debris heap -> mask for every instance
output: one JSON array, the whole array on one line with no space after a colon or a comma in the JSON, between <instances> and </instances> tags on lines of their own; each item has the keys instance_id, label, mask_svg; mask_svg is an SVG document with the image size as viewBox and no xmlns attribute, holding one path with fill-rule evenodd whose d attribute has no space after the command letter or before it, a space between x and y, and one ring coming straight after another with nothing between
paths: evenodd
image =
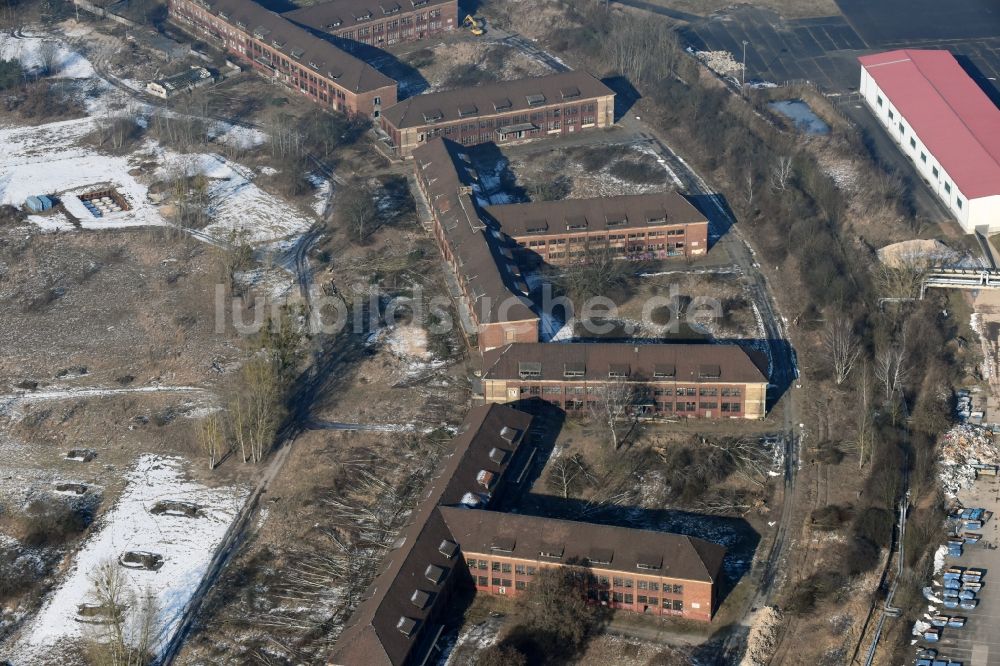
<instances>
[{"instance_id":1,"label":"debris heap","mask_svg":"<svg viewBox=\"0 0 1000 666\"><path fill-rule=\"evenodd\" d=\"M992 433L985 429L967 424L961 424L953 427L943 435L939 444L939 476L944 492L950 496L956 495L960 490L971 486L977 477L977 468L985 466L994 466L1000 463L1000 450L997 446Z\"/></svg>"}]
</instances>

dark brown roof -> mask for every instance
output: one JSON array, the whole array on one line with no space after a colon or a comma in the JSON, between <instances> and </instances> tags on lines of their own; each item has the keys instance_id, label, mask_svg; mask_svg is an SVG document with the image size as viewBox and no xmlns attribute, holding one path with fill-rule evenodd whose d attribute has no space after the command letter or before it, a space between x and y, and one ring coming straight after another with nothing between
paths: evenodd
<instances>
[{"instance_id":1,"label":"dark brown roof","mask_svg":"<svg viewBox=\"0 0 1000 666\"><path fill-rule=\"evenodd\" d=\"M529 363L540 365L541 380L566 380L566 367L583 371L585 376L570 379L574 381L607 381L614 365L618 369L626 368L628 377L640 381L734 383L764 383L768 380L742 348L731 344L615 343L523 343L509 344L484 353L483 379L515 379L519 377L521 364Z\"/></svg>"},{"instance_id":2,"label":"dark brown roof","mask_svg":"<svg viewBox=\"0 0 1000 666\"><path fill-rule=\"evenodd\" d=\"M441 507L440 511L445 523L466 554L489 553L501 548L504 555L546 563L574 563L629 573L651 575L694 581L717 582L726 550L723 546L684 535L483 510L474 510L458 507Z\"/></svg>"},{"instance_id":3,"label":"dark brown roof","mask_svg":"<svg viewBox=\"0 0 1000 666\"><path fill-rule=\"evenodd\" d=\"M454 440L454 451L428 492L424 501L415 509L410 526L400 534L401 545L387 555L382 570L365 593L364 599L352 615L348 625L337 640L331 660L332 664L374 666L403 664L423 636L424 622L431 616L454 567L460 563L461 554L449 546L441 547L446 541L457 543L448 530L438 511L439 504L456 504L468 499L466 495L474 495L481 504L487 504L490 492L504 475L532 420L530 415L505 406L492 405L475 408L467 416ZM484 470L496 478L489 492L476 480ZM410 636L405 635L399 626L401 619L415 621ZM509 453L499 464L490 459L490 455L495 448ZM442 575L445 579L436 585L431 579ZM404 629L409 630L409 622L404 622Z\"/></svg>"},{"instance_id":4,"label":"dark brown roof","mask_svg":"<svg viewBox=\"0 0 1000 666\"><path fill-rule=\"evenodd\" d=\"M476 178L469 155L456 143L440 137L417 148L413 154L417 175L425 183L430 204L434 209L444 231L444 239L458 263L459 280L465 283L470 294L477 300L473 305L482 323L495 323L503 321L525 321L537 318L525 297L527 289L513 260L500 246L499 234L486 226L470 193ZM490 307L484 311L483 303L488 303Z\"/></svg>"},{"instance_id":5,"label":"dark brown roof","mask_svg":"<svg viewBox=\"0 0 1000 666\"><path fill-rule=\"evenodd\" d=\"M545 232L533 232L553 234L568 232L601 231L628 228L644 228L652 224L686 224L707 223L707 219L683 196L675 192L660 193L512 204L486 207L485 211L498 222L503 232L514 237L530 235L532 229L545 228Z\"/></svg>"},{"instance_id":6,"label":"dark brown roof","mask_svg":"<svg viewBox=\"0 0 1000 666\"><path fill-rule=\"evenodd\" d=\"M454 0L393 0L334 0L285 12L281 15L292 21L318 30L329 31L340 31L356 25L365 25L378 20L416 11L426 11L436 6L456 2Z\"/></svg>"},{"instance_id":7,"label":"dark brown roof","mask_svg":"<svg viewBox=\"0 0 1000 666\"><path fill-rule=\"evenodd\" d=\"M571 71L546 76L492 83L449 91L417 95L409 98L383 111L383 117L397 128L417 127L432 123L491 116L501 113L508 113L606 96L613 96L614 92L600 81L589 74L579 71Z\"/></svg>"},{"instance_id":8,"label":"dark brown roof","mask_svg":"<svg viewBox=\"0 0 1000 666\"><path fill-rule=\"evenodd\" d=\"M281 51L290 58L333 80L339 85L355 93L367 92L386 87L395 87L396 82L361 60L349 54L330 43L316 37L294 23L250 0L207 0L203 3L231 24L237 26L264 42Z\"/></svg>"}]
</instances>

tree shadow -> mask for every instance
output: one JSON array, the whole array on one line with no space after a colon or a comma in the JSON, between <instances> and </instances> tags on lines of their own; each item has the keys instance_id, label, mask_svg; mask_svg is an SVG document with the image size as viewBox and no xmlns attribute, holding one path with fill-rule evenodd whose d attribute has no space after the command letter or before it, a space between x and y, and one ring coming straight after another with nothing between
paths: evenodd
<instances>
[{"instance_id":1,"label":"tree shadow","mask_svg":"<svg viewBox=\"0 0 1000 666\"><path fill-rule=\"evenodd\" d=\"M601 81L615 92L614 109L614 115L615 123L619 121L632 109L635 104L642 96L626 77L621 75L603 78Z\"/></svg>"}]
</instances>

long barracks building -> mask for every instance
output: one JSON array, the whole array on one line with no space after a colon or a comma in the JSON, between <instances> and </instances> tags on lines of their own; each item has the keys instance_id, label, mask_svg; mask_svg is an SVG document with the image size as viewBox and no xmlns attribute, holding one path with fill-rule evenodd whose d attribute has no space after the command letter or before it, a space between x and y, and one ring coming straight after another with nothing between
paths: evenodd
<instances>
[{"instance_id":1,"label":"long barracks building","mask_svg":"<svg viewBox=\"0 0 1000 666\"><path fill-rule=\"evenodd\" d=\"M666 259L675 257L692 258L704 255L708 248L708 221L687 199L675 192L512 204L485 207L486 214L496 222L503 233L512 239L522 251L552 265L560 265L584 260L593 253L608 252L614 257L638 260Z\"/></svg>"},{"instance_id":2,"label":"long barracks building","mask_svg":"<svg viewBox=\"0 0 1000 666\"><path fill-rule=\"evenodd\" d=\"M434 37L458 27L458 0L333 0L283 13L282 16L304 27L344 39L377 47L389 46L396 43Z\"/></svg>"},{"instance_id":3,"label":"long barracks building","mask_svg":"<svg viewBox=\"0 0 1000 666\"><path fill-rule=\"evenodd\" d=\"M558 136L614 125L614 92L599 80L584 72L571 71L546 76L499 82L468 88L418 95L407 99L384 111L380 123L390 148L397 157L410 157L415 149L439 136L466 146L490 142L500 144Z\"/></svg>"},{"instance_id":4,"label":"long barracks building","mask_svg":"<svg viewBox=\"0 0 1000 666\"><path fill-rule=\"evenodd\" d=\"M258 73L301 93L327 109L377 118L383 108L394 105L397 99L397 83L364 62L275 13L250 0L169 0L169 14L175 22L247 63Z\"/></svg>"},{"instance_id":5,"label":"long barracks building","mask_svg":"<svg viewBox=\"0 0 1000 666\"><path fill-rule=\"evenodd\" d=\"M501 246L501 235L490 229L480 218L473 192L474 178L469 157L456 143L437 139L422 146L414 154L416 182L430 209L435 240L461 292L460 309L468 312L480 349L490 349L512 342L536 342L539 338L539 317L532 309L528 297L529 289L515 261L512 250Z\"/></svg>"},{"instance_id":6,"label":"long barracks building","mask_svg":"<svg viewBox=\"0 0 1000 666\"><path fill-rule=\"evenodd\" d=\"M567 344L513 344L484 352L482 379L484 401L502 403L537 398L564 409L569 414L586 412L599 401L610 383L626 382L636 387L634 403L640 414L659 417L760 419L765 415L767 378L744 350L737 345L704 344L571 343Z\"/></svg>"},{"instance_id":7,"label":"long barracks building","mask_svg":"<svg viewBox=\"0 0 1000 666\"><path fill-rule=\"evenodd\" d=\"M487 405L473 409L461 426L445 468L432 483L424 501L414 509L410 525L402 532L335 644L328 663L338 666L409 666L427 663L443 630L441 616L457 586L463 585L483 593L514 596L530 589L536 575L544 568L567 567L575 574L580 594L613 608L656 615L672 615L698 621L710 621L717 606L725 551L722 546L682 535L501 513L491 510L499 496L517 485L538 450L527 436L533 417L507 406Z\"/></svg>"}]
</instances>

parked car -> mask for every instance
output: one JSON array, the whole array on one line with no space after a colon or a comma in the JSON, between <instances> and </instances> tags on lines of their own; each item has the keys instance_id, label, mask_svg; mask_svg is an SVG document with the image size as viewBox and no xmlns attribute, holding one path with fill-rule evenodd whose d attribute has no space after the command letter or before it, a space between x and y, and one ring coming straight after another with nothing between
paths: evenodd
<instances>
[{"instance_id":1,"label":"parked car","mask_svg":"<svg viewBox=\"0 0 1000 666\"><path fill-rule=\"evenodd\" d=\"M967 618L960 616L951 616L948 621L947 626L951 628L961 628L965 625Z\"/></svg>"},{"instance_id":2,"label":"parked car","mask_svg":"<svg viewBox=\"0 0 1000 666\"><path fill-rule=\"evenodd\" d=\"M959 594L959 598L962 600L970 600L976 598L976 592L972 590L962 590Z\"/></svg>"},{"instance_id":3,"label":"parked car","mask_svg":"<svg viewBox=\"0 0 1000 666\"><path fill-rule=\"evenodd\" d=\"M968 599L960 602L959 607L964 610L972 610L976 608L979 602L975 599Z\"/></svg>"}]
</instances>

